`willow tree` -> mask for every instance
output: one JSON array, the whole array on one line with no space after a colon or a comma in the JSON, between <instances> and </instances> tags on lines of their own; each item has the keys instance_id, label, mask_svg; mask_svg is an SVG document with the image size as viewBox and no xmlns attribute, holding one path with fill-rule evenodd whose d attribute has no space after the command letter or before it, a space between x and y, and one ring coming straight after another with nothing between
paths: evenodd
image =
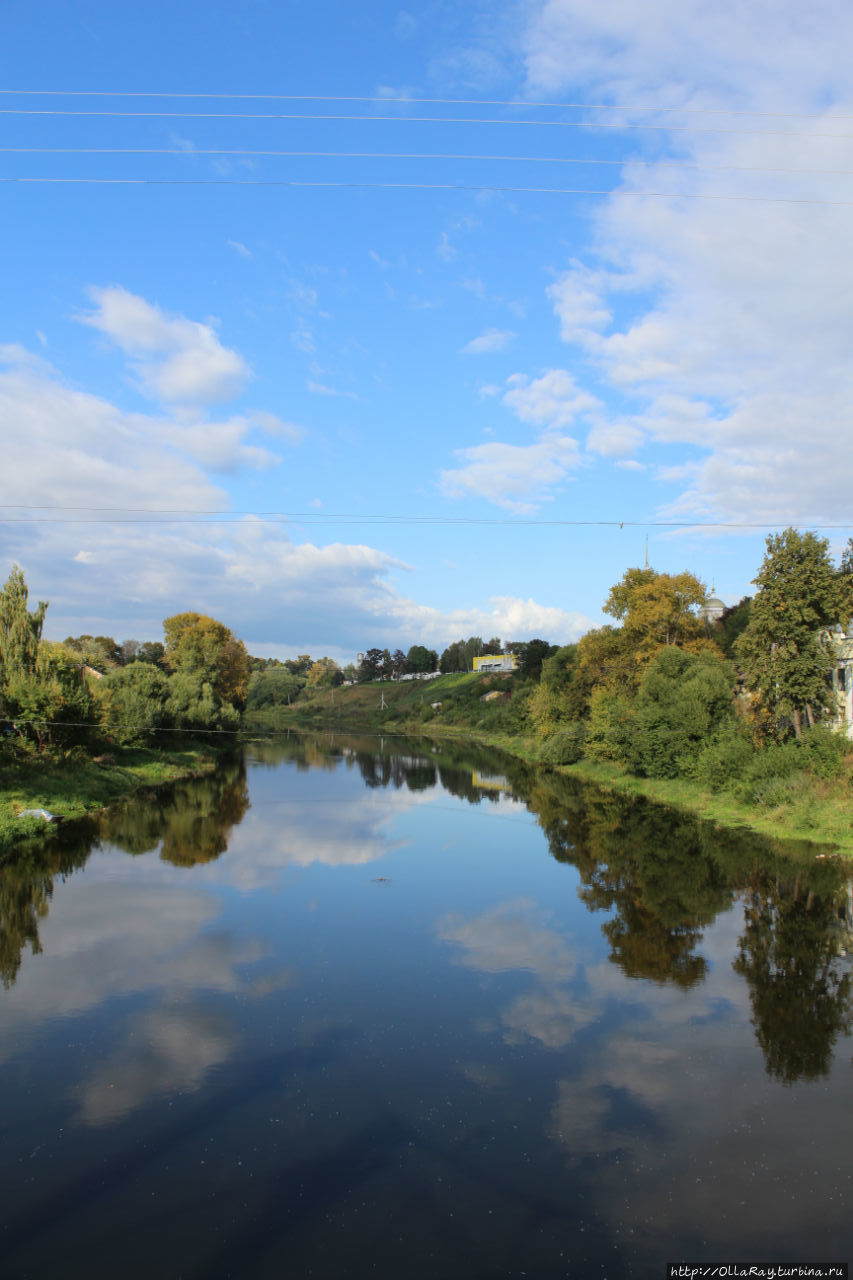
<instances>
[{"instance_id":1,"label":"willow tree","mask_svg":"<svg viewBox=\"0 0 853 1280\"><path fill-rule=\"evenodd\" d=\"M13 677L31 676L35 673L45 614L48 606L47 602L41 601L36 610L28 610L28 590L22 570L16 564L0 594L0 679L4 682Z\"/></svg>"},{"instance_id":2,"label":"willow tree","mask_svg":"<svg viewBox=\"0 0 853 1280\"><path fill-rule=\"evenodd\" d=\"M735 643L735 653L743 671L747 689L752 692L759 706L771 717L780 733L790 724L799 738L804 723L811 725L827 717L832 705L830 675L836 659L834 642L826 630L836 624L844 606L838 575L830 557L828 541L812 533L789 528L782 533L768 535L766 554L754 582L759 589L753 600L748 624Z\"/></svg>"}]
</instances>

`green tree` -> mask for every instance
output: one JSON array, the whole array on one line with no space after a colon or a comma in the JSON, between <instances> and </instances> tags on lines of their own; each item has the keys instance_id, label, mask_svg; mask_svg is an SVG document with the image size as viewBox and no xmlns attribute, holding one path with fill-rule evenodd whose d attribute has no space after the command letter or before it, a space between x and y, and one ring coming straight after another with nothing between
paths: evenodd
<instances>
[{"instance_id":1,"label":"green tree","mask_svg":"<svg viewBox=\"0 0 853 1280\"><path fill-rule=\"evenodd\" d=\"M313 663L307 674L307 684L313 688L321 688L334 687L342 682L343 676L337 663L329 657L323 657Z\"/></svg>"},{"instance_id":2,"label":"green tree","mask_svg":"<svg viewBox=\"0 0 853 1280\"><path fill-rule=\"evenodd\" d=\"M748 624L751 613L752 601L751 597L744 597L736 605L726 608L713 628L712 635L726 657L731 658L735 657L734 647L737 640Z\"/></svg>"},{"instance_id":3,"label":"green tree","mask_svg":"<svg viewBox=\"0 0 853 1280\"><path fill-rule=\"evenodd\" d=\"M690 772L700 751L724 725L734 719L734 672L731 665L709 652L692 653L675 647L661 649L645 671L633 709L633 731L623 745L623 757L633 773L653 777L673 777Z\"/></svg>"},{"instance_id":4,"label":"green tree","mask_svg":"<svg viewBox=\"0 0 853 1280\"><path fill-rule=\"evenodd\" d=\"M303 654L294 659L287 659L284 664L290 673L297 676L306 676L312 664L313 660L309 654Z\"/></svg>"},{"instance_id":5,"label":"green tree","mask_svg":"<svg viewBox=\"0 0 853 1280\"><path fill-rule=\"evenodd\" d=\"M82 676L78 662L70 661L63 646L44 641L40 644L35 671L20 671L5 682L3 691L7 714L14 722L20 743L35 743L40 751L85 742L96 720L95 703L91 692Z\"/></svg>"},{"instance_id":6,"label":"green tree","mask_svg":"<svg viewBox=\"0 0 853 1280\"><path fill-rule=\"evenodd\" d=\"M735 652L743 670L746 685L782 737L790 724L800 738L804 719L810 726L827 716L832 700L829 678L835 659L834 644L825 629L836 624L844 605L838 575L830 558L827 540L789 527L784 533L768 535L765 558L754 582L759 589L752 602L749 622L735 644Z\"/></svg>"},{"instance_id":7,"label":"green tree","mask_svg":"<svg viewBox=\"0 0 853 1280\"><path fill-rule=\"evenodd\" d=\"M0 680L4 681L12 676L31 675L35 672L44 619L48 604L42 600L34 611L28 611L28 589L21 569L15 564L0 595Z\"/></svg>"},{"instance_id":8,"label":"green tree","mask_svg":"<svg viewBox=\"0 0 853 1280\"><path fill-rule=\"evenodd\" d=\"M165 646L160 642L152 642L148 641L139 645L136 656L136 661L140 662L147 663L161 667L165 667Z\"/></svg>"},{"instance_id":9,"label":"green tree","mask_svg":"<svg viewBox=\"0 0 853 1280\"><path fill-rule=\"evenodd\" d=\"M391 673L386 665L386 657L387 651L374 647L365 652L358 669L358 681L363 682L370 681L382 678Z\"/></svg>"},{"instance_id":10,"label":"green tree","mask_svg":"<svg viewBox=\"0 0 853 1280\"><path fill-rule=\"evenodd\" d=\"M544 661L556 652L556 646L540 638L535 638L522 644L509 646L509 651L519 654L521 675L526 678L538 680L540 678Z\"/></svg>"},{"instance_id":11,"label":"green tree","mask_svg":"<svg viewBox=\"0 0 853 1280\"><path fill-rule=\"evenodd\" d=\"M422 645L413 645L408 652L407 661L411 671L419 673L428 673L438 669L438 655L436 651L428 649Z\"/></svg>"},{"instance_id":12,"label":"green tree","mask_svg":"<svg viewBox=\"0 0 853 1280\"><path fill-rule=\"evenodd\" d=\"M398 678L402 675L407 674L410 670L406 655L402 650L397 648L391 656L391 670L394 677Z\"/></svg>"},{"instance_id":13,"label":"green tree","mask_svg":"<svg viewBox=\"0 0 853 1280\"><path fill-rule=\"evenodd\" d=\"M208 616L192 612L167 617L163 624L166 640L166 660L172 672L189 673L209 684L218 698L238 708L245 704L248 682L248 655L245 647L224 624Z\"/></svg>"},{"instance_id":14,"label":"green tree","mask_svg":"<svg viewBox=\"0 0 853 1280\"><path fill-rule=\"evenodd\" d=\"M442 674L459 671L466 668L465 643L462 639L449 644L442 653L439 662L439 668Z\"/></svg>"},{"instance_id":15,"label":"green tree","mask_svg":"<svg viewBox=\"0 0 853 1280\"><path fill-rule=\"evenodd\" d=\"M253 672L250 678L247 697L247 710L257 710L262 708L287 704L299 694L305 685L305 679L291 674L286 666Z\"/></svg>"},{"instance_id":16,"label":"green tree","mask_svg":"<svg viewBox=\"0 0 853 1280\"><path fill-rule=\"evenodd\" d=\"M169 726L169 718L166 705L169 692L169 684L165 673L151 664L134 662L128 666L110 671L98 685L97 695L101 708L101 725L117 743L124 745L144 743L157 731Z\"/></svg>"},{"instance_id":17,"label":"green tree","mask_svg":"<svg viewBox=\"0 0 853 1280\"><path fill-rule=\"evenodd\" d=\"M235 730L239 727L239 714L233 706L220 700L211 683L202 679L200 675L192 671L177 671L169 678L166 711L175 729L186 731Z\"/></svg>"},{"instance_id":18,"label":"green tree","mask_svg":"<svg viewBox=\"0 0 853 1280\"><path fill-rule=\"evenodd\" d=\"M697 612L707 599L707 588L697 577L686 571L676 575L659 573L652 569L630 568L611 590L602 610L621 621L625 632L631 636L640 660L648 660L663 646L681 645L701 639L705 625Z\"/></svg>"}]
</instances>

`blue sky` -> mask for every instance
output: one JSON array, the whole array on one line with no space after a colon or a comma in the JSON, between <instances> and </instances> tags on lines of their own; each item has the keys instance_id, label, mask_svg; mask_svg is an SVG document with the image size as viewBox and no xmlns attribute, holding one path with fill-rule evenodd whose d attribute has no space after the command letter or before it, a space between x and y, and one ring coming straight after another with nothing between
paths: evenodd
<instances>
[{"instance_id":1,"label":"blue sky","mask_svg":"<svg viewBox=\"0 0 853 1280\"><path fill-rule=\"evenodd\" d=\"M770 526L824 527L837 551L849 534L851 477L848 422L851 391L853 99L848 80L853 12L837 0L758 2L527 0L517 3L150 3L145 6L6 0L3 138L0 177L74 179L1 185L0 429L4 445L2 561L21 563L34 597L51 600L46 631L157 639L164 616L190 608L222 618L258 654L327 653L343 661L369 646L445 645L462 634L569 641L599 622L608 587L645 553L660 571L694 570L731 603L749 591ZM78 181L145 177L149 184ZM759 527L708 529L708 521Z\"/></svg>"}]
</instances>

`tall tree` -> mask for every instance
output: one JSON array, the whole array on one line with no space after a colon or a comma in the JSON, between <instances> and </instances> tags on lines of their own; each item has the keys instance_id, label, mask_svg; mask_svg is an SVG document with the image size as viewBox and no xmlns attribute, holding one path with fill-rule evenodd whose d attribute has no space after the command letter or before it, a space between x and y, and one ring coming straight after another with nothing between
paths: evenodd
<instances>
[{"instance_id":1,"label":"tall tree","mask_svg":"<svg viewBox=\"0 0 853 1280\"><path fill-rule=\"evenodd\" d=\"M343 676L337 663L330 657L324 656L313 663L307 674L307 682L309 686L316 688L334 687L342 682Z\"/></svg>"},{"instance_id":2,"label":"tall tree","mask_svg":"<svg viewBox=\"0 0 853 1280\"><path fill-rule=\"evenodd\" d=\"M248 655L244 645L224 624L208 616L192 612L167 617L163 624L166 640L166 661L173 672L189 673L210 684L215 694L224 701L235 706L241 706L245 703L248 681Z\"/></svg>"},{"instance_id":3,"label":"tall tree","mask_svg":"<svg viewBox=\"0 0 853 1280\"><path fill-rule=\"evenodd\" d=\"M413 645L408 652L407 661L410 670L414 672L431 672L436 670L438 665L438 655L435 650L430 650L422 645Z\"/></svg>"},{"instance_id":4,"label":"tall tree","mask_svg":"<svg viewBox=\"0 0 853 1280\"><path fill-rule=\"evenodd\" d=\"M827 540L812 533L789 528L782 533L768 536L765 558L754 582L759 589L752 602L749 622L735 644L735 653L743 668L747 688L754 694L759 705L772 717L778 731L784 732L786 724L792 724L799 738L804 720L810 725L826 716L833 700L828 680L835 660L834 644L825 629L836 624L843 606L839 577L831 560Z\"/></svg>"},{"instance_id":5,"label":"tall tree","mask_svg":"<svg viewBox=\"0 0 853 1280\"><path fill-rule=\"evenodd\" d=\"M28 611L28 590L23 573L18 565L14 566L0 594L0 680L6 680L13 676L31 675L35 672L44 619L48 603L41 600L36 610Z\"/></svg>"},{"instance_id":6,"label":"tall tree","mask_svg":"<svg viewBox=\"0 0 853 1280\"><path fill-rule=\"evenodd\" d=\"M602 610L622 622L623 628L633 638L638 657L641 661L652 657L662 646L680 646L703 637L704 625L697 611L707 598L707 589L699 579L689 572L674 575L659 573L652 569L630 568L611 590Z\"/></svg>"},{"instance_id":7,"label":"tall tree","mask_svg":"<svg viewBox=\"0 0 853 1280\"><path fill-rule=\"evenodd\" d=\"M358 678L361 683L382 678L390 674L386 666L386 651L374 647L365 652L358 669Z\"/></svg>"}]
</instances>

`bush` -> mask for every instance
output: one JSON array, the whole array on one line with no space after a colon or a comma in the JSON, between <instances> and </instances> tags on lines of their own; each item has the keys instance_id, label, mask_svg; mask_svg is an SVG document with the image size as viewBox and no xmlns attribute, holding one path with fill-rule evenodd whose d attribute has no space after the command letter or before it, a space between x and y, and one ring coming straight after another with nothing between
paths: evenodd
<instances>
[{"instance_id":1,"label":"bush","mask_svg":"<svg viewBox=\"0 0 853 1280\"><path fill-rule=\"evenodd\" d=\"M564 765L576 763L584 757L587 729L585 722L574 722L551 736L544 745L542 752L542 759L547 763L555 765Z\"/></svg>"},{"instance_id":2,"label":"bush","mask_svg":"<svg viewBox=\"0 0 853 1280\"><path fill-rule=\"evenodd\" d=\"M101 703L103 728L118 744L135 745L148 741L154 733L170 724L166 707L169 685L167 678L159 668L146 663L135 663L129 666L110 671L98 685L98 698Z\"/></svg>"},{"instance_id":3,"label":"bush","mask_svg":"<svg viewBox=\"0 0 853 1280\"><path fill-rule=\"evenodd\" d=\"M817 726L806 731L796 745L804 757L810 771L822 779L830 779L838 777L843 771L845 758L851 751L852 745L845 735L823 726Z\"/></svg>"},{"instance_id":4,"label":"bush","mask_svg":"<svg viewBox=\"0 0 853 1280\"><path fill-rule=\"evenodd\" d=\"M744 725L737 722L727 727L708 743L695 759L692 775L697 781L716 790L721 790L729 787L743 777L748 770L756 753L755 747L750 734Z\"/></svg>"},{"instance_id":5,"label":"bush","mask_svg":"<svg viewBox=\"0 0 853 1280\"><path fill-rule=\"evenodd\" d=\"M603 686L593 691L590 701L590 714L586 742L586 755L599 760L623 762L627 761L634 732L634 710L631 699L626 695L613 692Z\"/></svg>"},{"instance_id":6,"label":"bush","mask_svg":"<svg viewBox=\"0 0 853 1280\"><path fill-rule=\"evenodd\" d=\"M733 695L735 675L730 664L710 652L693 653L670 646L657 654L644 674L635 704L635 731L626 745L625 756L632 772L653 777L675 777L693 772L697 755L709 738L734 718Z\"/></svg>"},{"instance_id":7,"label":"bush","mask_svg":"<svg viewBox=\"0 0 853 1280\"><path fill-rule=\"evenodd\" d=\"M219 700L210 683L189 672L177 672L169 678L166 708L175 728L186 731L236 730L239 726L239 714L234 707Z\"/></svg>"}]
</instances>

